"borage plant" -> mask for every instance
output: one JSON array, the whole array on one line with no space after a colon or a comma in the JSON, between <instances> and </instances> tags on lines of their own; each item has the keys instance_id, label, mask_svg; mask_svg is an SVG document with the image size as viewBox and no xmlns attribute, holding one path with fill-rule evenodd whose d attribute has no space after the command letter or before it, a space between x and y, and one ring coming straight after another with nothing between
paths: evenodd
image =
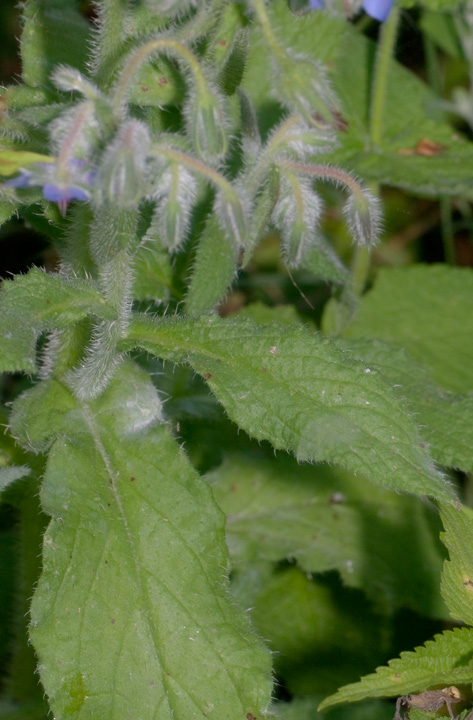
<instances>
[{"instance_id":1,"label":"borage plant","mask_svg":"<svg viewBox=\"0 0 473 720\"><path fill-rule=\"evenodd\" d=\"M440 709L467 715L472 674L473 636L470 627L454 627L356 684L357 677L443 628L450 615L473 626L473 521L450 467L472 473L473 355L470 313L473 279L470 269L413 264L381 271L364 297L372 249L380 239L379 182L440 200L446 229L450 195L471 199L472 145L447 123L427 86L391 59L400 10L378 2L364 7L383 21L376 61L372 43L345 17L358 12L356 3L319 10L278 0L191 2L99 0L87 21L70 0L26 0L22 8L22 82L2 92L1 213L7 231L21 221L51 239L50 271L38 266L2 283L0 369L26 375L3 380L8 432L2 441L0 482L6 507L14 507L19 527L4 531L4 575L14 556L19 579L4 601L16 618L1 709L5 717L86 720L261 720L270 717L306 720L331 703L398 696L397 712L424 720ZM435 55L440 29L447 29L467 68L469 7L422 11L422 27ZM391 717L394 705L380 700L340 711L340 717ZM439 542L441 515L450 562ZM8 615L0 630L5 641L11 635ZM302 297L303 317L289 300Z\"/></svg>"}]
</instances>

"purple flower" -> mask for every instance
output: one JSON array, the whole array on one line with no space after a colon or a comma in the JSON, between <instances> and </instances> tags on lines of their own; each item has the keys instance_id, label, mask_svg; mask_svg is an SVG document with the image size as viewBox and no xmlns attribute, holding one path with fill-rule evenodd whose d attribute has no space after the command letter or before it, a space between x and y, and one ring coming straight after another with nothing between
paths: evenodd
<instances>
[{"instance_id":1,"label":"purple flower","mask_svg":"<svg viewBox=\"0 0 473 720\"><path fill-rule=\"evenodd\" d=\"M381 22L386 21L389 15L393 2L393 0L363 0L363 8L368 15Z\"/></svg>"},{"instance_id":2,"label":"purple flower","mask_svg":"<svg viewBox=\"0 0 473 720\"><path fill-rule=\"evenodd\" d=\"M59 167L57 163L52 164L46 163L37 163L28 169L23 169L17 177L7 181L4 185L17 188L36 187L42 187L43 198L57 204L62 214L64 215L68 205L72 200L87 201L91 199L91 189L95 182L97 172L88 168L84 160L72 157L67 164L67 168Z\"/></svg>"},{"instance_id":3,"label":"purple flower","mask_svg":"<svg viewBox=\"0 0 473 720\"><path fill-rule=\"evenodd\" d=\"M318 10L323 9L325 8L325 4L324 0L309 0L309 9L314 10Z\"/></svg>"}]
</instances>

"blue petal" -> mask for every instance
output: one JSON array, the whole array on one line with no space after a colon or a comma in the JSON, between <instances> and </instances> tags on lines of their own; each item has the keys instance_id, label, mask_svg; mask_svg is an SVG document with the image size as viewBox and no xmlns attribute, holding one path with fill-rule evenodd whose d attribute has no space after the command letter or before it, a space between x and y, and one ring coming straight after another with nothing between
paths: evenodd
<instances>
[{"instance_id":1,"label":"blue petal","mask_svg":"<svg viewBox=\"0 0 473 720\"><path fill-rule=\"evenodd\" d=\"M324 0L309 0L309 9L314 10L318 10L323 9L325 8L325 4Z\"/></svg>"},{"instance_id":2,"label":"blue petal","mask_svg":"<svg viewBox=\"0 0 473 720\"><path fill-rule=\"evenodd\" d=\"M52 183L46 183L43 188L43 194L44 198L52 202L59 203L68 203L74 199L84 201L88 200L88 194L83 189L76 186L70 186L62 188Z\"/></svg>"},{"instance_id":3,"label":"blue petal","mask_svg":"<svg viewBox=\"0 0 473 720\"><path fill-rule=\"evenodd\" d=\"M30 172L22 171L20 175L15 178L11 179L4 183L7 186L17 188L21 188L30 186L30 181L32 176Z\"/></svg>"},{"instance_id":4,"label":"blue petal","mask_svg":"<svg viewBox=\"0 0 473 720\"><path fill-rule=\"evenodd\" d=\"M394 0L364 0L363 4L363 8L368 15L381 22L384 22L388 17Z\"/></svg>"}]
</instances>

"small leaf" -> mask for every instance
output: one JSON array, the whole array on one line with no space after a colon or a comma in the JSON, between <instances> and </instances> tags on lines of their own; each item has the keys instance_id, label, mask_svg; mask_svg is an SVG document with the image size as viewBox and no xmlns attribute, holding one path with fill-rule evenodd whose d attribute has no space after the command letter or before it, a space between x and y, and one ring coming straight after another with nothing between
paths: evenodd
<instances>
[{"instance_id":1,"label":"small leaf","mask_svg":"<svg viewBox=\"0 0 473 720\"><path fill-rule=\"evenodd\" d=\"M282 329L269 326L261 328L248 321L211 317L198 320L165 320L157 322L147 318L130 323L125 348L139 346L151 353L178 362L186 361L204 378L231 418L252 437L269 440L274 447L291 451L301 460L328 460L360 473L376 484L418 494L431 494L445 499L452 498L452 490L433 465L428 453L420 447L416 425L390 389L363 364L348 361L327 338L310 334L301 327Z\"/></svg>"},{"instance_id":2,"label":"small leaf","mask_svg":"<svg viewBox=\"0 0 473 720\"><path fill-rule=\"evenodd\" d=\"M441 593L451 612L452 617L473 626L473 510L456 503L452 505L442 504L440 510L445 532L440 535L449 552L450 560L445 561L442 576Z\"/></svg>"},{"instance_id":3,"label":"small leaf","mask_svg":"<svg viewBox=\"0 0 473 720\"><path fill-rule=\"evenodd\" d=\"M425 646L416 648L414 652L403 652L399 658L391 660L388 665L377 669L376 673L365 676L357 683L346 685L322 702L318 709L321 710L342 702L355 702L370 697L395 697L423 691L427 688L435 686L443 687L449 685L470 684L473 673L473 628L456 628L435 636L434 640L426 642Z\"/></svg>"},{"instance_id":4,"label":"small leaf","mask_svg":"<svg viewBox=\"0 0 473 720\"><path fill-rule=\"evenodd\" d=\"M48 274L34 267L27 275L16 277L13 281L7 280L3 281L0 299L0 334L3 338L0 348L0 370L14 372L19 371L34 372L36 368L35 346L38 336L44 331L59 328L64 328L92 313L100 317L114 319L114 311L106 304L104 299L91 282L79 279L67 280L58 274Z\"/></svg>"},{"instance_id":5,"label":"small leaf","mask_svg":"<svg viewBox=\"0 0 473 720\"><path fill-rule=\"evenodd\" d=\"M159 424L160 403L146 373L126 363L101 398L89 404L78 403L70 396L71 412L49 431L57 437L50 453L41 494L43 509L53 517L44 538L43 570L31 608L31 637L38 655L40 676L56 717L74 716L78 720L95 716L107 720L129 717L166 720L203 720L208 717L242 720L250 714L260 718L269 701L271 686L269 654L251 632L246 617L228 598L226 573L228 558L224 540L224 517L215 502L207 484L200 479L164 424ZM66 438L61 427L70 427L70 419L74 423ZM55 402L43 395L43 407ZM139 416L146 396L145 418Z\"/></svg>"},{"instance_id":6,"label":"small leaf","mask_svg":"<svg viewBox=\"0 0 473 720\"><path fill-rule=\"evenodd\" d=\"M23 151L3 150L0 153L0 176L9 176L20 171L20 169L33 165L38 162L54 163L56 158L36 153Z\"/></svg>"},{"instance_id":7,"label":"small leaf","mask_svg":"<svg viewBox=\"0 0 473 720\"><path fill-rule=\"evenodd\" d=\"M380 270L374 288L362 298L359 314L347 333L352 337L373 337L390 341L397 346L403 347L419 362L430 368L433 378L444 388L460 394L473 389L473 377L471 371L473 360L473 335L470 330L473 301L473 271L469 268L455 268L444 265L417 265L410 267Z\"/></svg>"},{"instance_id":8,"label":"small leaf","mask_svg":"<svg viewBox=\"0 0 473 720\"><path fill-rule=\"evenodd\" d=\"M234 243L223 230L216 216L212 215L208 220L197 250L186 299L186 313L193 316L197 316L210 311L224 298L236 276L237 268L237 255Z\"/></svg>"}]
</instances>

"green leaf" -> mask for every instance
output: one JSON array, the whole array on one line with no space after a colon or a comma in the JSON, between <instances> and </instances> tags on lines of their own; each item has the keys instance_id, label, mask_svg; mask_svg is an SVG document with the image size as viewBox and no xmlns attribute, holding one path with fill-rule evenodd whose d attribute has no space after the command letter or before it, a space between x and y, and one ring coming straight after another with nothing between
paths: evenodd
<instances>
[{"instance_id":1,"label":"green leaf","mask_svg":"<svg viewBox=\"0 0 473 720\"><path fill-rule=\"evenodd\" d=\"M353 358L369 364L372 370L379 372L382 378L390 383L406 403L415 416L421 428L422 439L428 444L430 452L437 462L467 472L473 472L473 456L471 450L473 446L473 392L459 396L445 391L436 384L426 368L412 359L405 350L396 347L389 343L371 339L345 340L337 339L335 343Z\"/></svg>"},{"instance_id":2,"label":"green leaf","mask_svg":"<svg viewBox=\"0 0 473 720\"><path fill-rule=\"evenodd\" d=\"M377 669L376 673L365 676L357 683L346 685L322 702L318 709L324 709L342 702L354 702L370 697L395 697L423 691L427 688L435 686L443 687L448 685L471 684L473 673L473 629L467 628L455 629L435 636L434 640L426 642L425 646L416 648L414 652L403 652L399 658L391 660L388 665Z\"/></svg>"},{"instance_id":3,"label":"green leaf","mask_svg":"<svg viewBox=\"0 0 473 720\"><path fill-rule=\"evenodd\" d=\"M76 3L69 0L27 0L22 7L24 24L21 38L22 78L26 84L34 87L51 85L50 77L54 68L61 63L75 67L82 71L86 69L88 46L91 39L91 28L83 16L78 12Z\"/></svg>"},{"instance_id":4,"label":"green leaf","mask_svg":"<svg viewBox=\"0 0 473 720\"><path fill-rule=\"evenodd\" d=\"M226 295L232 282L236 276L237 266L237 251L234 243L223 230L216 216L211 216L207 223L203 236L199 242L186 300L186 313L190 315L199 315L212 310Z\"/></svg>"},{"instance_id":5,"label":"green leaf","mask_svg":"<svg viewBox=\"0 0 473 720\"><path fill-rule=\"evenodd\" d=\"M39 162L53 163L55 159L51 157L32 152L8 150L0 151L0 176L9 176L20 170L20 169Z\"/></svg>"},{"instance_id":6,"label":"green leaf","mask_svg":"<svg viewBox=\"0 0 473 720\"><path fill-rule=\"evenodd\" d=\"M172 270L168 252L156 243L151 246L141 246L136 253L134 260L134 268L133 295L136 300L154 299L158 302L162 302L169 298L169 290L172 285Z\"/></svg>"},{"instance_id":7,"label":"green leaf","mask_svg":"<svg viewBox=\"0 0 473 720\"><path fill-rule=\"evenodd\" d=\"M363 589L381 611L393 612L396 607L405 606L429 616L449 618L438 590L444 554L438 539L440 524L437 514L420 500L374 487L345 472L324 466L298 465L295 460L287 456L272 458L254 455L249 457L232 455L206 476L213 487L217 501L227 515L227 540L232 558L238 563L264 560L274 562L293 558L305 572L316 573L338 570L345 586Z\"/></svg>"},{"instance_id":8,"label":"green leaf","mask_svg":"<svg viewBox=\"0 0 473 720\"><path fill-rule=\"evenodd\" d=\"M355 707L350 707L338 708L330 712L329 716L331 720L392 720L393 712L392 704L387 702L377 701L372 701ZM320 701L313 697L304 697L300 698L295 698L289 702L281 702L275 703L273 707L278 717L282 720L320 720L324 715L317 712L317 707Z\"/></svg>"},{"instance_id":9,"label":"green leaf","mask_svg":"<svg viewBox=\"0 0 473 720\"><path fill-rule=\"evenodd\" d=\"M454 268L444 265L416 265L411 267L380 270L374 287L361 301L359 313L348 332L351 337L373 337L388 341L407 350L412 357L430 369L433 378L444 388L460 394L473 389L473 377L471 371L473 360L473 335L470 330L471 310L473 303L473 271L468 268Z\"/></svg>"},{"instance_id":10,"label":"green leaf","mask_svg":"<svg viewBox=\"0 0 473 720\"><path fill-rule=\"evenodd\" d=\"M167 320L156 322L145 317L130 324L125 348L140 347L155 355L178 362L187 361L206 381L231 418L251 436L259 440L269 440L275 448L292 451L299 460L327 460L361 473L374 483L418 494L428 494L447 499L452 497L451 489L434 467L428 453L420 445L416 426L391 389L362 364L348 361L329 339L311 334L302 328L258 327L248 320L224 320L214 317L191 320Z\"/></svg>"},{"instance_id":11,"label":"green leaf","mask_svg":"<svg viewBox=\"0 0 473 720\"><path fill-rule=\"evenodd\" d=\"M102 397L90 404L78 404L70 410L75 430L64 436L62 428L68 417L49 429L58 436L50 452L41 493L42 507L53 517L44 537L43 572L35 593L31 611L31 637L39 659L40 676L56 717L80 720L126 718L184 720L213 717L244 720L248 713L260 718L268 703L271 689L269 654L249 629L247 618L228 598L226 574L228 559L224 538L224 516L218 508L207 484L199 478L165 425L159 424L161 404L147 375L130 364L125 364ZM55 402L44 396L43 405Z\"/></svg>"},{"instance_id":12,"label":"green leaf","mask_svg":"<svg viewBox=\"0 0 473 720\"><path fill-rule=\"evenodd\" d=\"M445 561L442 577L441 593L454 618L473 626L473 510L456 503L452 505L441 504L441 517L446 531L440 535L449 552L450 560Z\"/></svg>"},{"instance_id":13,"label":"green leaf","mask_svg":"<svg viewBox=\"0 0 473 720\"><path fill-rule=\"evenodd\" d=\"M385 659L388 634L386 618L375 614L363 593L344 589L340 583L331 583L321 579L312 579L295 566L275 571L265 586L256 596L252 604L251 617L259 634L264 637L275 654L275 669L292 695L317 694L327 694L343 684L358 678L361 670L368 671L377 663Z\"/></svg>"},{"instance_id":14,"label":"green leaf","mask_svg":"<svg viewBox=\"0 0 473 720\"><path fill-rule=\"evenodd\" d=\"M35 345L40 334L44 331L66 327L92 313L102 318L114 319L114 310L107 305L103 297L91 282L79 279L67 280L58 274L48 274L34 267L27 275L17 277L13 280L3 280L0 298L0 334L3 339L0 348L0 371L19 371L34 372L36 368Z\"/></svg>"}]
</instances>

